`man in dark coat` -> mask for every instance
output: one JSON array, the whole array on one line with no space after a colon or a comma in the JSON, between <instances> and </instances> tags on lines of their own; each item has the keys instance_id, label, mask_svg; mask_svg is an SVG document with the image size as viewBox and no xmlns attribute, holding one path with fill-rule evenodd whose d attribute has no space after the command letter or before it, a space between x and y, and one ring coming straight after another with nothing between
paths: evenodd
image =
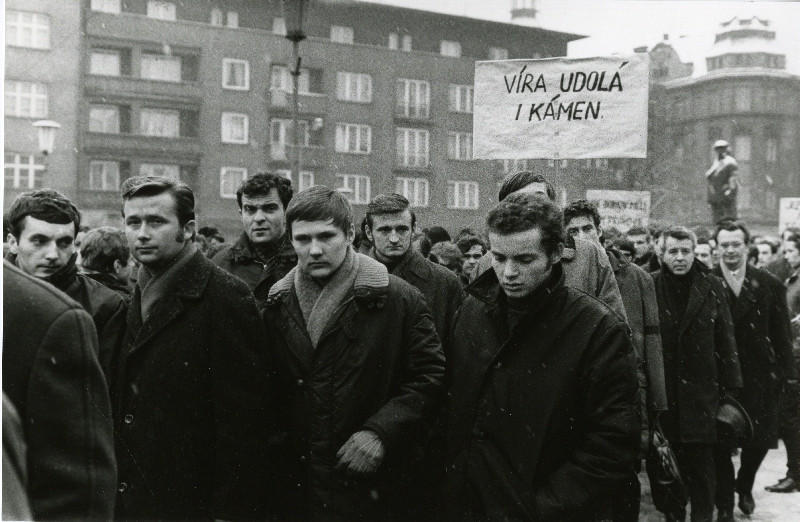
<instances>
[{"instance_id":1,"label":"man in dark coat","mask_svg":"<svg viewBox=\"0 0 800 522\"><path fill-rule=\"evenodd\" d=\"M751 514L756 506L751 492L757 471L770 448L777 448L779 419L778 406L780 393L787 380L798 380L792 352L792 338L785 288L781 282L767 272L746 263L750 237L748 229L741 222L723 221L717 227L715 235L721 254L721 262L713 272L723 279L735 327L735 337L744 385L739 400L751 418L755 431L753 439L745 443L741 453L741 467L735 476L730 447L720 443L716 454L718 488L716 501L719 511L733 512L734 490L738 493L740 509L746 514Z\"/></svg>"},{"instance_id":2,"label":"man in dark coat","mask_svg":"<svg viewBox=\"0 0 800 522\"><path fill-rule=\"evenodd\" d=\"M738 185L736 175L738 164L730 152L729 144L724 140L719 140L714 143L713 149L716 156L712 165L705 173L707 181L707 200L711 208L712 216L712 223L716 223L725 218L732 219L737 219L737 203Z\"/></svg>"},{"instance_id":3,"label":"man in dark coat","mask_svg":"<svg viewBox=\"0 0 800 522\"><path fill-rule=\"evenodd\" d=\"M386 520L398 515L398 492L410 448L428 433L443 391L444 359L435 326L422 294L410 284L388 273L385 265L354 251L351 245L355 233L351 206L340 192L318 185L296 195L286 211L289 230L298 258L298 266L272 287L264 311L269 337L272 397L278 398L270 415L272 425L264 437L269 451L269 498L274 517L280 520Z\"/></svg>"},{"instance_id":4,"label":"man in dark coat","mask_svg":"<svg viewBox=\"0 0 800 522\"><path fill-rule=\"evenodd\" d=\"M21 418L27 453L27 494L34 520L109 520L113 517L116 481L111 410L106 382L97 358L97 337L92 319L83 308L40 278L33 278L4 261L3 274L3 329L2 372L3 390Z\"/></svg>"},{"instance_id":5,"label":"man in dark coat","mask_svg":"<svg viewBox=\"0 0 800 522\"><path fill-rule=\"evenodd\" d=\"M638 454L640 422L635 355L624 321L605 304L564 284L560 258L564 240L562 214L551 201L529 194L513 194L497 205L487 217L493 267L470 285L454 329L451 368L453 381L449 396L448 448L452 459L447 471L446 498L452 520L591 520L612 494L633 477Z\"/></svg>"},{"instance_id":6,"label":"man in dark coat","mask_svg":"<svg viewBox=\"0 0 800 522\"><path fill-rule=\"evenodd\" d=\"M389 272L414 286L422 293L433 316L437 332L441 340L446 359L450 356L449 334L452 330L456 312L463 302L464 294L459 277L447 268L424 258L411 247L416 218L407 199L399 194L382 195L375 197L367 207L365 233L373 245L368 255L385 265ZM407 484L403 489L408 495L406 518L418 520L425 517L432 519L439 517L437 508L445 465L444 430L440 422L431 439L426 446L424 455L420 455L420 465L424 466L424 471L416 472L409 470Z\"/></svg>"},{"instance_id":7,"label":"man in dark coat","mask_svg":"<svg viewBox=\"0 0 800 522\"><path fill-rule=\"evenodd\" d=\"M291 181L274 173L261 172L247 179L237 191L237 203L244 230L239 238L231 244L222 247L211 259L215 264L244 281L248 286L259 302L265 299L272 285L288 273L296 264L297 258L286 233L285 210L293 194Z\"/></svg>"},{"instance_id":8,"label":"man in dark coat","mask_svg":"<svg viewBox=\"0 0 800 522\"><path fill-rule=\"evenodd\" d=\"M25 193L16 198L8 212L11 232L8 236L9 250L8 260L30 275L48 282L82 305L94 320L98 339L98 356L102 367L107 373L109 359L121 342L125 325L126 303L122 297L101 283L79 273L76 265L75 238L80 227L81 217L76 207L64 195L49 189Z\"/></svg>"},{"instance_id":9,"label":"man in dark coat","mask_svg":"<svg viewBox=\"0 0 800 522\"><path fill-rule=\"evenodd\" d=\"M672 445L691 503L691 521L696 522L710 522L713 516L715 484L714 445L717 439L716 419L722 394L733 394L742 386L731 317L722 282L695 258L696 236L684 227L674 227L664 231L663 267L654 276L660 320L668 410L661 415L661 422L665 435ZM666 513L667 520L685 520L685 505ZM659 484L653 482L654 496L658 495Z\"/></svg>"},{"instance_id":10,"label":"man in dark coat","mask_svg":"<svg viewBox=\"0 0 800 522\"><path fill-rule=\"evenodd\" d=\"M101 283L120 294L126 301L130 299L129 280L134 265L130 255L130 251L124 231L114 227L100 227L87 232L84 236L80 246L81 265L80 270L81 274L85 275Z\"/></svg>"},{"instance_id":11,"label":"man in dark coat","mask_svg":"<svg viewBox=\"0 0 800 522\"><path fill-rule=\"evenodd\" d=\"M265 466L263 458L267 394L263 328L253 296L245 284L213 264L192 243L195 223L194 196L188 187L160 177L129 178L122 187L124 225L131 249L141 265L129 310L125 344L113 363L112 391L119 476L116 518L120 520L154 520L263 519L266 515L263 508Z\"/></svg>"},{"instance_id":12,"label":"man in dark coat","mask_svg":"<svg viewBox=\"0 0 800 522\"><path fill-rule=\"evenodd\" d=\"M658 309L652 277L637 265L625 259L612 249L605 249L621 293L633 344L637 357L637 372L639 379L642 422L640 456L644 457L649 444L649 436L652 429L651 420L667 409ZM586 200L575 200L564 208L565 229L568 235L602 246L600 240L603 232L599 210L595 204ZM614 498L613 507L618 516L615 520L628 520L637 521L639 516L640 491L638 480L631 484L627 491L628 502L623 502L621 498Z\"/></svg>"}]
</instances>

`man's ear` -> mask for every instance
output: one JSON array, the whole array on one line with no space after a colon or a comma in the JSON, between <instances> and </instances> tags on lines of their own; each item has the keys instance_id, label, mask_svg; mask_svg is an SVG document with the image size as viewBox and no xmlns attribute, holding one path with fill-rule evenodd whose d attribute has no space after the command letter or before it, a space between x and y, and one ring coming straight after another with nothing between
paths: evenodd
<instances>
[{"instance_id":1,"label":"man's ear","mask_svg":"<svg viewBox=\"0 0 800 522\"><path fill-rule=\"evenodd\" d=\"M353 242L355 238L355 229L354 224L350 223L347 235L347 239L348 243L352 245Z\"/></svg>"},{"instance_id":2,"label":"man's ear","mask_svg":"<svg viewBox=\"0 0 800 522\"><path fill-rule=\"evenodd\" d=\"M367 238L370 242L374 243L373 233L369 224L365 224L364 231Z\"/></svg>"},{"instance_id":3,"label":"man's ear","mask_svg":"<svg viewBox=\"0 0 800 522\"><path fill-rule=\"evenodd\" d=\"M183 227L183 231L184 241L192 240L195 235L196 231L196 220L189 220Z\"/></svg>"},{"instance_id":4,"label":"man's ear","mask_svg":"<svg viewBox=\"0 0 800 522\"><path fill-rule=\"evenodd\" d=\"M9 252L12 254L17 255L18 253L18 243L16 237L12 234L10 232L7 236L7 241L9 248Z\"/></svg>"},{"instance_id":5,"label":"man's ear","mask_svg":"<svg viewBox=\"0 0 800 522\"><path fill-rule=\"evenodd\" d=\"M120 260L116 259L113 263L113 269L114 273L118 275L120 271L127 267L127 263L123 264Z\"/></svg>"},{"instance_id":6,"label":"man's ear","mask_svg":"<svg viewBox=\"0 0 800 522\"><path fill-rule=\"evenodd\" d=\"M560 262L563 254L564 244L562 243L558 243L554 252L550 254L549 259L551 265Z\"/></svg>"}]
</instances>

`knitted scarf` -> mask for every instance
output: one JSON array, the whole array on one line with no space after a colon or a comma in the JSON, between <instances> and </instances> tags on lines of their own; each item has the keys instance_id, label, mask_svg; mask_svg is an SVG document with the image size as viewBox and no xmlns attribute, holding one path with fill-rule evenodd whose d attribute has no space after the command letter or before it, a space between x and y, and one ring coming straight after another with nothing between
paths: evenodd
<instances>
[{"instance_id":1,"label":"knitted scarf","mask_svg":"<svg viewBox=\"0 0 800 522\"><path fill-rule=\"evenodd\" d=\"M195 244L189 240L185 245L183 249L166 269L159 274L155 274L143 264L139 267L137 283L141 293L141 316L143 323L147 320L149 313L156 302L164 296L175 275L191 258L195 253L197 249Z\"/></svg>"}]
</instances>

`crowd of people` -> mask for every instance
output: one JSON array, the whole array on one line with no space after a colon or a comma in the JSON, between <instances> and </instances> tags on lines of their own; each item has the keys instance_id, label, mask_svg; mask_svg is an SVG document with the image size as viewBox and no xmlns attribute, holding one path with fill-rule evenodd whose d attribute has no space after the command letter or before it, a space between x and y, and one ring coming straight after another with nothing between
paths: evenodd
<instances>
[{"instance_id":1,"label":"crowd of people","mask_svg":"<svg viewBox=\"0 0 800 522\"><path fill-rule=\"evenodd\" d=\"M800 490L800 230L788 229L779 237L753 237L745 223L723 215L712 228L607 229L596 205L581 199L559 208L551 182L527 170L507 176L481 230L466 228L451 236L443 227L420 224L406 197L384 193L371 200L359 225L344 194L320 185L295 193L289 179L263 171L241 185L235 203L244 229L230 242L215 227L196 228L195 197L189 186L160 177L130 177L121 188L122 227L82 228L80 210L65 196L48 188L20 195L7 210L4 274L3 405L3 519L229 520L477 520L636 521L640 510L640 475L650 472L654 432L669 440L682 480L650 482L655 506L669 520L733 521L735 504L748 516L756 509L752 488L762 460L784 440L788 474L768 490L786 494Z\"/></svg>"}]
</instances>

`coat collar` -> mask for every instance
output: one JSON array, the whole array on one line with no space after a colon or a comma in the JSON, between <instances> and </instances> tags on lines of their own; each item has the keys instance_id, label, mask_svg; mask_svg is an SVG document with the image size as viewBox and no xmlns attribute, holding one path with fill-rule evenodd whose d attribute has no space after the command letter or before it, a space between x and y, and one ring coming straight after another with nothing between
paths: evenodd
<instances>
[{"instance_id":1,"label":"coat collar","mask_svg":"<svg viewBox=\"0 0 800 522\"><path fill-rule=\"evenodd\" d=\"M756 306L757 300L757 294L760 284L755 276L758 269L757 269L746 263L745 268L744 279L741 290L738 296L731 307L732 316L735 323L750 312ZM721 278L725 288L729 289L728 284L723 276L721 267L718 264L714 269L714 274Z\"/></svg>"},{"instance_id":2,"label":"coat collar","mask_svg":"<svg viewBox=\"0 0 800 522\"><path fill-rule=\"evenodd\" d=\"M354 252L359 258L359 268L353 286L353 295L357 301L365 303L377 302L381 303L385 300L389 284L389 273L384 265L368 256ZM265 305L269 307L283 302L293 289L295 273L299 268L295 266L280 280L270 289Z\"/></svg>"},{"instance_id":3,"label":"coat collar","mask_svg":"<svg viewBox=\"0 0 800 522\"><path fill-rule=\"evenodd\" d=\"M393 274L405 280L409 274L413 275L422 280L426 281L430 279L431 271L427 261L417 252L412 247L405 255L403 259L393 272Z\"/></svg>"},{"instance_id":4,"label":"coat collar","mask_svg":"<svg viewBox=\"0 0 800 522\"><path fill-rule=\"evenodd\" d=\"M228 255L234 264L243 264L262 263L255 254L253 250L246 232L242 232L238 239L231 245ZM294 249L289 238L288 234L284 233L278 244L274 257L283 258L290 258L295 256Z\"/></svg>"},{"instance_id":5,"label":"coat collar","mask_svg":"<svg viewBox=\"0 0 800 522\"><path fill-rule=\"evenodd\" d=\"M689 297L686 310L681 321L678 331L682 334L699 311L711 292L711 282L709 279L709 270L703 265L699 261L695 260L692 267L694 273L692 282L689 288ZM662 264L662 271L668 271L666 265Z\"/></svg>"}]
</instances>

